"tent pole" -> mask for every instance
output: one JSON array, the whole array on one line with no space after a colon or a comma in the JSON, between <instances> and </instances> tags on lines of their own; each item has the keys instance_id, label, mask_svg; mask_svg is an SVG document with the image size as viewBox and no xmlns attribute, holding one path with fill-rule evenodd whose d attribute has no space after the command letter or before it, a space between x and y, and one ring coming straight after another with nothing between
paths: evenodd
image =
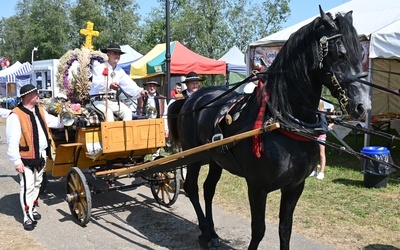
<instances>
[{"instance_id":1,"label":"tent pole","mask_svg":"<svg viewBox=\"0 0 400 250\"><path fill-rule=\"evenodd\" d=\"M166 77L165 81L166 87L166 92L167 90L166 96L169 97L169 94L171 90L170 81L171 74L170 71L171 54L170 53L170 1L168 0L166 0Z\"/></svg>"}]
</instances>

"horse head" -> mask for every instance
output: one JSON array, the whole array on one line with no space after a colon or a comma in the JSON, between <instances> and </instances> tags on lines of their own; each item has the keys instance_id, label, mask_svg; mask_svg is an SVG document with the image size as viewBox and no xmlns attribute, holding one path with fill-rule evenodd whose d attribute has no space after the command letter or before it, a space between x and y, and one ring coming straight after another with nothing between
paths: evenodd
<instances>
[{"instance_id":1,"label":"horse head","mask_svg":"<svg viewBox=\"0 0 400 250\"><path fill-rule=\"evenodd\" d=\"M322 82L330 91L332 95L337 99L343 112L350 115L355 119L361 118L371 107L371 102L368 87L357 80L367 77L367 73L363 72L362 63L363 51L356 31L352 24L353 20L351 11L343 15L338 13L334 19L331 14L324 13L320 6L320 17L318 21L316 36L318 45L318 63L316 73L317 80Z\"/></svg>"}]
</instances>

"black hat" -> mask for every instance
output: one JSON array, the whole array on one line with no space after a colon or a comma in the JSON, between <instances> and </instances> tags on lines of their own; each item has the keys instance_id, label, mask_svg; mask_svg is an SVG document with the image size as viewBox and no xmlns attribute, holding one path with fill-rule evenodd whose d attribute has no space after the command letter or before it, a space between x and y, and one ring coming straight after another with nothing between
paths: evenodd
<instances>
[{"instance_id":1,"label":"black hat","mask_svg":"<svg viewBox=\"0 0 400 250\"><path fill-rule=\"evenodd\" d=\"M109 45L108 46L106 49L101 49L101 52L106 53L109 51L117 52L121 54L125 54L126 53L122 51L120 45L116 44L117 43L113 43Z\"/></svg>"},{"instance_id":2,"label":"black hat","mask_svg":"<svg viewBox=\"0 0 400 250\"><path fill-rule=\"evenodd\" d=\"M186 77L184 81L183 82L183 83L187 83L193 81L203 81L206 79L203 77L199 77L196 72L192 72L194 71L190 72L189 72Z\"/></svg>"},{"instance_id":3,"label":"black hat","mask_svg":"<svg viewBox=\"0 0 400 250\"><path fill-rule=\"evenodd\" d=\"M23 96L32 92L38 89L33 85L31 84L27 84L28 85L24 85L22 88L21 86L20 93L20 97L24 97Z\"/></svg>"},{"instance_id":4,"label":"black hat","mask_svg":"<svg viewBox=\"0 0 400 250\"><path fill-rule=\"evenodd\" d=\"M154 84L158 86L161 86L161 84L156 81L152 80L148 81L145 83L142 84L145 86L148 84Z\"/></svg>"}]
</instances>

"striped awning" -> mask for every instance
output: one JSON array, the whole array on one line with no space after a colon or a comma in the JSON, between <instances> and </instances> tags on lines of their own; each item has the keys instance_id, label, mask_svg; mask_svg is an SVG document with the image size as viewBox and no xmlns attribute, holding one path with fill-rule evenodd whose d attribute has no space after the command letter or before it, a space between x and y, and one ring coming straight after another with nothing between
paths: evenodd
<instances>
[{"instance_id":1,"label":"striped awning","mask_svg":"<svg viewBox=\"0 0 400 250\"><path fill-rule=\"evenodd\" d=\"M28 62L21 64L18 62L17 62L8 68L0 71L0 82L2 82L15 83L18 76L27 75L28 75L32 74L33 70L33 69L32 65Z\"/></svg>"},{"instance_id":2,"label":"striped awning","mask_svg":"<svg viewBox=\"0 0 400 250\"><path fill-rule=\"evenodd\" d=\"M23 63L20 69L19 69L14 73L7 76L8 78L8 82L16 82L16 80L17 76L26 75L31 75L33 71L33 67L32 66L29 62L24 62L26 63Z\"/></svg>"}]
</instances>

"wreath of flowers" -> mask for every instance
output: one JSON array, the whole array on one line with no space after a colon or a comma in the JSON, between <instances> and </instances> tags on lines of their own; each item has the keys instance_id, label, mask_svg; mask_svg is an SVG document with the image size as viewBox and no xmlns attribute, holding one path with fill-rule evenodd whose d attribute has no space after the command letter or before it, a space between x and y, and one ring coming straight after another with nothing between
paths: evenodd
<instances>
[{"instance_id":1,"label":"wreath of flowers","mask_svg":"<svg viewBox=\"0 0 400 250\"><path fill-rule=\"evenodd\" d=\"M84 104L89 98L89 91L91 87L92 82L90 80L91 74L91 70L95 61L102 63L107 60L107 55L99 51L91 51L87 48L78 49L70 50L60 58L60 62L58 67L57 76L57 84L61 92L66 95L67 99L72 103L77 103ZM69 72L72 64L77 61L79 65L77 69L77 73L72 72L72 77L69 76Z\"/></svg>"}]
</instances>

